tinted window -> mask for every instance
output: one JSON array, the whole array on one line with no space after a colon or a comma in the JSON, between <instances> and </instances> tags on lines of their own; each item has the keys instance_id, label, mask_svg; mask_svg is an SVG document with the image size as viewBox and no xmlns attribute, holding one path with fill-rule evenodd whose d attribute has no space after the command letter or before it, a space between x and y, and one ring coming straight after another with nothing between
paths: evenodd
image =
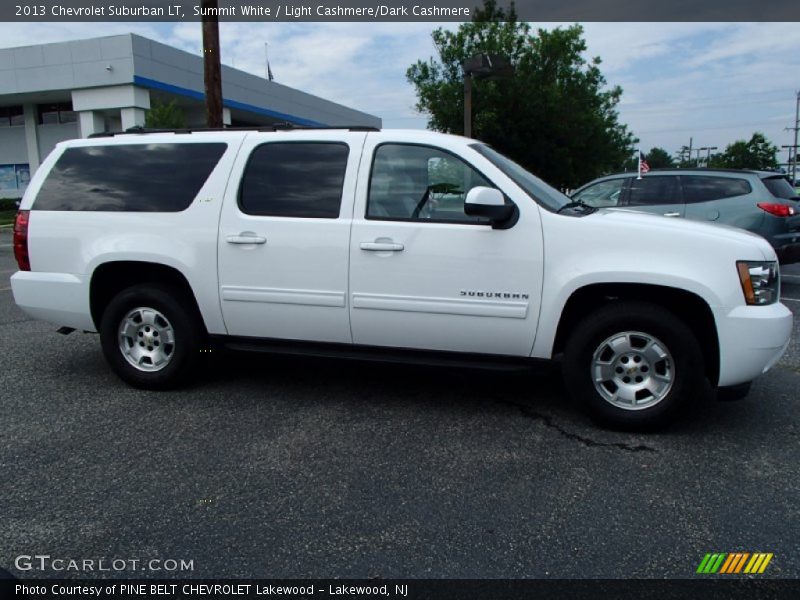
<instances>
[{"instance_id":1,"label":"tinted window","mask_svg":"<svg viewBox=\"0 0 800 600\"><path fill-rule=\"evenodd\" d=\"M641 179L632 178L628 203L631 205L647 205L674 204L682 202L678 195L677 177L673 176L649 176L645 176Z\"/></svg>"},{"instance_id":2,"label":"tinted window","mask_svg":"<svg viewBox=\"0 0 800 600\"><path fill-rule=\"evenodd\" d=\"M11 107L0 107L0 127L24 125L24 112L22 106L15 106Z\"/></svg>"},{"instance_id":3,"label":"tinted window","mask_svg":"<svg viewBox=\"0 0 800 600\"><path fill-rule=\"evenodd\" d=\"M772 195L778 198L783 198L785 199L798 197L794 189L786 179L782 177L770 177L762 180L764 184Z\"/></svg>"},{"instance_id":4,"label":"tinted window","mask_svg":"<svg viewBox=\"0 0 800 600\"><path fill-rule=\"evenodd\" d=\"M749 194L752 190L750 184L744 179L717 177L711 176L681 176L681 182L683 189L683 197L685 202L690 203L709 201Z\"/></svg>"},{"instance_id":5,"label":"tinted window","mask_svg":"<svg viewBox=\"0 0 800 600\"><path fill-rule=\"evenodd\" d=\"M318 142L306 143L267 143L256 148L252 154L243 177L240 194L240 207L245 213L254 215L311 218L338 218L349 151L347 144Z\"/></svg>"},{"instance_id":6,"label":"tinted window","mask_svg":"<svg viewBox=\"0 0 800 600\"><path fill-rule=\"evenodd\" d=\"M609 207L618 205L625 181L624 177L610 180L602 181L588 187L574 195L573 199L593 207Z\"/></svg>"},{"instance_id":7,"label":"tinted window","mask_svg":"<svg viewBox=\"0 0 800 600\"><path fill-rule=\"evenodd\" d=\"M376 149L372 170L366 218L394 220L419 220L447 222L489 223L488 219L466 215L464 211L464 204L467 193L475 186L495 187L473 168L456 156L436 148L427 146L396 144L383 144Z\"/></svg>"},{"instance_id":8,"label":"tinted window","mask_svg":"<svg viewBox=\"0 0 800 600\"><path fill-rule=\"evenodd\" d=\"M175 212L184 210L192 203L228 146L222 143L206 144L181 144L151 144L117 145L70 148L63 153L49 174L34 203L34 209L44 210L163 212Z\"/></svg>"},{"instance_id":9,"label":"tinted window","mask_svg":"<svg viewBox=\"0 0 800 600\"><path fill-rule=\"evenodd\" d=\"M39 121L40 124L58 124L77 122L77 113L73 111L71 102L64 103L44 104L38 105Z\"/></svg>"}]
</instances>

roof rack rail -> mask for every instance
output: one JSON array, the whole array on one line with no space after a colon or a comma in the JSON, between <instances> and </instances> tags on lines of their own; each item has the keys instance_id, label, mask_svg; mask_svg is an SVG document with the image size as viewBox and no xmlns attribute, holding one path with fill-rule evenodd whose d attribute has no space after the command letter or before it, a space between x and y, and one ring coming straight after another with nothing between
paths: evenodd
<instances>
[{"instance_id":1,"label":"roof rack rail","mask_svg":"<svg viewBox=\"0 0 800 600\"><path fill-rule=\"evenodd\" d=\"M281 122L263 126L228 127L218 128L148 128L140 126L131 127L123 131L102 132L91 134L88 138L95 138L114 137L120 135L135 135L165 133L184 134L215 132L248 131L269 132L301 130L348 130L354 132L380 132L381 128L361 125L315 126L298 125L286 122Z\"/></svg>"}]
</instances>

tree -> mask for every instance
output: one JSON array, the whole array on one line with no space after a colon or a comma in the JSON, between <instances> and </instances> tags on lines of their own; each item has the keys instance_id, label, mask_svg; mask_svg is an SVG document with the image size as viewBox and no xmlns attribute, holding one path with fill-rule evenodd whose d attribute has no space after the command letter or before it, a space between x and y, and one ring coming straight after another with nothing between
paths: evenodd
<instances>
[{"instance_id":1,"label":"tree","mask_svg":"<svg viewBox=\"0 0 800 600\"><path fill-rule=\"evenodd\" d=\"M763 133L755 132L749 141L738 140L727 146L724 153L712 155L709 167L714 167L738 169L771 170L778 166L777 154L778 148L770 143Z\"/></svg>"},{"instance_id":2,"label":"tree","mask_svg":"<svg viewBox=\"0 0 800 600\"><path fill-rule=\"evenodd\" d=\"M648 165L651 169L672 168L676 166L674 160L665 149L658 147L653 147L645 156ZM636 155L630 157L625 163L625 171L638 170Z\"/></svg>"},{"instance_id":3,"label":"tree","mask_svg":"<svg viewBox=\"0 0 800 600\"><path fill-rule=\"evenodd\" d=\"M187 121L184 113L177 104L175 100L165 103L157 101L152 102L150 110L146 114L145 126L149 128L162 129L183 129L187 128Z\"/></svg>"},{"instance_id":4,"label":"tree","mask_svg":"<svg viewBox=\"0 0 800 600\"><path fill-rule=\"evenodd\" d=\"M407 79L415 86L418 99L417 109L428 114L428 128L451 133L463 133L463 74L461 65L468 58L481 53L501 55L515 67L511 78L474 80L473 89L473 135L491 145L557 187L573 188L604 173L617 170L632 153L635 140L625 125L619 123L616 108L623 91L617 86L606 90L606 81L599 69L600 59L584 60L583 53L587 50L580 25L546 31L539 28L534 35L529 24L518 22L513 3L508 10L500 9L494 0L484 0L484 6L476 12L473 22L462 24L457 31L436 30L431 34L439 57L416 63L407 70Z\"/></svg>"},{"instance_id":5,"label":"tree","mask_svg":"<svg viewBox=\"0 0 800 600\"><path fill-rule=\"evenodd\" d=\"M654 147L647 153L646 158L650 169L671 168L675 166L674 160L666 150L660 147Z\"/></svg>"}]
</instances>

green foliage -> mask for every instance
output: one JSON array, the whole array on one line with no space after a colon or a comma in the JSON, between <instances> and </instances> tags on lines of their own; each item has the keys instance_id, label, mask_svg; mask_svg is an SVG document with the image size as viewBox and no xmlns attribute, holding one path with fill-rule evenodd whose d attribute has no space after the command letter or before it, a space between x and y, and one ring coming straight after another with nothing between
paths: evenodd
<instances>
[{"instance_id":1,"label":"green foliage","mask_svg":"<svg viewBox=\"0 0 800 600\"><path fill-rule=\"evenodd\" d=\"M671 168L675 166L675 162L668 152L665 149L658 147L653 148L647 153L646 158L648 164L651 169L656 169Z\"/></svg>"},{"instance_id":2,"label":"green foliage","mask_svg":"<svg viewBox=\"0 0 800 600\"><path fill-rule=\"evenodd\" d=\"M468 58L481 53L502 55L516 68L513 77L502 79L476 79L473 83L473 135L526 167L557 187L573 188L604 173L617 170L632 153L635 140L625 125L619 123L616 108L623 91L617 86L609 88L599 68L600 58L583 59L586 48L582 28L578 25L547 31L540 29L533 33L530 24L518 22L513 5L506 12L492 0L486 0L471 23L463 23L455 33L438 28L431 34L439 57L416 63L407 70L407 79L417 88L417 109L429 115L428 126L433 130L463 134L463 75L461 65Z\"/></svg>"},{"instance_id":3,"label":"green foliage","mask_svg":"<svg viewBox=\"0 0 800 600\"><path fill-rule=\"evenodd\" d=\"M145 127L157 129L185 129L187 126L187 120L184 113L175 100L165 103L156 100L151 104L151 108L146 115Z\"/></svg>"},{"instance_id":4,"label":"green foliage","mask_svg":"<svg viewBox=\"0 0 800 600\"><path fill-rule=\"evenodd\" d=\"M771 144L763 133L755 132L749 141L738 140L727 146L724 153L712 155L709 167L740 169L771 170L778 166L777 154L778 150L777 146Z\"/></svg>"},{"instance_id":5,"label":"green foliage","mask_svg":"<svg viewBox=\"0 0 800 600\"><path fill-rule=\"evenodd\" d=\"M650 169L662 169L675 167L675 161L666 150L660 147L654 147L649 152L644 155ZM624 171L636 171L638 168L636 153L625 162Z\"/></svg>"}]
</instances>

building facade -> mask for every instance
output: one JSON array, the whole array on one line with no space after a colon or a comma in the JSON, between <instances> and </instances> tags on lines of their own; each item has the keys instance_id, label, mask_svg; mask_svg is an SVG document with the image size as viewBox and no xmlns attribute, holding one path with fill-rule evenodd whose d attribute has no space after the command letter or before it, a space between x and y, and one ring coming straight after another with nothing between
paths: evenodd
<instances>
[{"instance_id":1,"label":"building facade","mask_svg":"<svg viewBox=\"0 0 800 600\"><path fill-rule=\"evenodd\" d=\"M118 131L145 124L146 113L154 102L175 102L186 116L189 127L203 127L205 120L203 62L201 57L134 34L126 34L85 40L20 47L0 50L0 197L20 197L33 173L58 142L105 131ZM284 122L307 126L340 125L381 127L380 118L223 65L222 69L224 121L229 126L256 126Z\"/></svg>"}]
</instances>

